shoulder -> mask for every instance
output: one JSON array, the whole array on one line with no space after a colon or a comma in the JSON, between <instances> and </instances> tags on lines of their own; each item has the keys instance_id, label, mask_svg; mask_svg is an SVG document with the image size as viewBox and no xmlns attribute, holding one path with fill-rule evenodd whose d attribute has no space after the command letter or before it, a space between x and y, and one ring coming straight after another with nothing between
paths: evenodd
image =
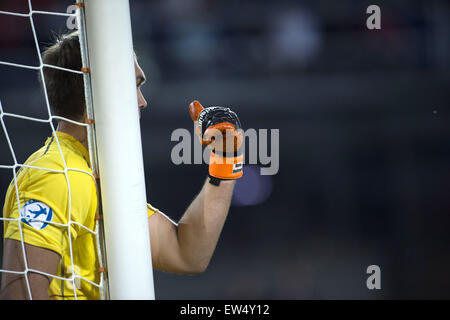
<instances>
[{"instance_id":1,"label":"shoulder","mask_svg":"<svg viewBox=\"0 0 450 320\"><path fill-rule=\"evenodd\" d=\"M72 197L72 199L79 199L79 201L90 201L94 195L96 190L94 177L88 163L82 156L63 148L60 153L59 148L48 148L44 146L29 157L25 164L21 175L19 188L25 193L35 196L41 196L42 198L57 199L64 202L69 192L77 197Z\"/></svg>"},{"instance_id":2,"label":"shoulder","mask_svg":"<svg viewBox=\"0 0 450 320\"><path fill-rule=\"evenodd\" d=\"M64 171L65 168L70 169L82 170L88 173L92 173L88 160L81 155L68 148L65 148L64 145L61 145L61 149L55 144L51 146L45 146L41 148L35 152L28 158L24 164L25 166L29 166L37 168L46 169L50 171Z\"/></svg>"}]
</instances>

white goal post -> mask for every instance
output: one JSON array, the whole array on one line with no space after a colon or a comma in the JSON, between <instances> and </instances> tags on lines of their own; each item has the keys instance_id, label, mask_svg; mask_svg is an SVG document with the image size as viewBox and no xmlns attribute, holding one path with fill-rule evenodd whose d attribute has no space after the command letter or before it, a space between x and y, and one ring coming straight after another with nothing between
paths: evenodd
<instances>
[{"instance_id":1,"label":"white goal post","mask_svg":"<svg viewBox=\"0 0 450 320\"><path fill-rule=\"evenodd\" d=\"M135 75L129 0L83 0L81 19L85 19L80 25L80 40L84 37L87 48L90 73L90 86L95 124L95 130L101 190L101 198L103 210L110 299L155 299L147 211L147 207L145 183Z\"/></svg>"}]
</instances>

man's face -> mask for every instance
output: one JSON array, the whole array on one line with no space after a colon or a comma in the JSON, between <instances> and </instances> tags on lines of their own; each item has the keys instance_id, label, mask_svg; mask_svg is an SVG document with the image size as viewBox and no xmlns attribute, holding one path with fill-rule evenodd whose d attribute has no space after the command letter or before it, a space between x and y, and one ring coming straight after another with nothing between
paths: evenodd
<instances>
[{"instance_id":1,"label":"man's face","mask_svg":"<svg viewBox=\"0 0 450 320\"><path fill-rule=\"evenodd\" d=\"M136 81L137 93L138 101L139 117L141 118L141 110L147 107L147 103L141 91L141 87L145 82L146 80L144 72L143 72L138 63L136 57L135 58L135 65Z\"/></svg>"}]
</instances>

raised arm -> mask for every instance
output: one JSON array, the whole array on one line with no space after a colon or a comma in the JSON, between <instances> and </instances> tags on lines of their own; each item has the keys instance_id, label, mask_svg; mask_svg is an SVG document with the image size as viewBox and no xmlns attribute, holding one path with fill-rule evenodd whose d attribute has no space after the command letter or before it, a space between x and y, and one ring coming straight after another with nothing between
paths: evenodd
<instances>
[{"instance_id":1,"label":"raised arm","mask_svg":"<svg viewBox=\"0 0 450 320\"><path fill-rule=\"evenodd\" d=\"M243 174L242 169L243 157L241 152L242 136L240 129L241 124L235 113L228 108L216 107L204 109L197 101L190 105L191 118L195 121L197 133L202 144L212 149L209 168L209 176L202 189L185 212L178 224L174 223L162 213L156 213L149 218L149 223L153 264L155 269L177 273L186 273L190 274L203 272L207 267L213 254L228 213L236 178L240 178Z\"/></svg>"}]
</instances>

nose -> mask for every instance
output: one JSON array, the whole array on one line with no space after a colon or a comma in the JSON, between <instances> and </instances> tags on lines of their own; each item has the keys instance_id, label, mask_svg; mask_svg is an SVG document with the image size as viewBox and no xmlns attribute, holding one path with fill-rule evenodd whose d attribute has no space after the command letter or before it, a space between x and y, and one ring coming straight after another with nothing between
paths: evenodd
<instances>
[{"instance_id":1,"label":"nose","mask_svg":"<svg viewBox=\"0 0 450 320\"><path fill-rule=\"evenodd\" d=\"M139 88L137 93L138 99L138 106L139 110L141 110L147 107L147 102L144 97L140 89Z\"/></svg>"}]
</instances>

